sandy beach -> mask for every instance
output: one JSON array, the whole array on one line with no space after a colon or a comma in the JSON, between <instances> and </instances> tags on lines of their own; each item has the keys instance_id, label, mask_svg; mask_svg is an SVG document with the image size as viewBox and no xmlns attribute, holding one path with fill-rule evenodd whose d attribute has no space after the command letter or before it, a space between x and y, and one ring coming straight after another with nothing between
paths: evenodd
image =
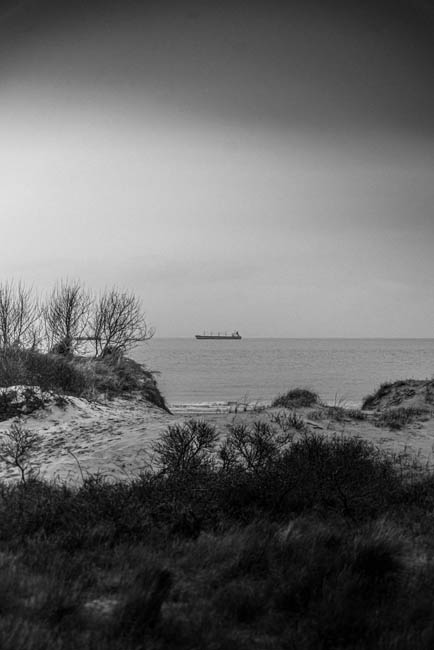
<instances>
[{"instance_id":1,"label":"sandy beach","mask_svg":"<svg viewBox=\"0 0 434 650\"><path fill-rule=\"evenodd\" d=\"M33 467L38 468L40 477L50 480L65 480L75 482L82 480L82 475L100 474L106 477L127 478L138 473L146 466L147 460L146 451L151 440L155 439L174 418L165 411L142 399L136 398L130 400L118 398L109 401L93 402L74 397L68 397L66 406L59 406L54 403L19 419L22 426L32 431L40 433L42 438L41 448L32 456ZM0 469L0 478L12 479L18 476L17 471L12 468L5 468L4 463ZM0 431L6 431L17 418L1 422Z\"/></svg>"}]
</instances>

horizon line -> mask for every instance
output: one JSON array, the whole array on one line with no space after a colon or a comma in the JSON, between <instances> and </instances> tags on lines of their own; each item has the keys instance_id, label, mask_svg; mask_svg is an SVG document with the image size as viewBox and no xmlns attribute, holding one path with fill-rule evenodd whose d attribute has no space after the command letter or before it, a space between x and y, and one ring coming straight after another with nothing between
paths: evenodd
<instances>
[{"instance_id":1,"label":"horizon line","mask_svg":"<svg viewBox=\"0 0 434 650\"><path fill-rule=\"evenodd\" d=\"M310 337L296 336L242 336L241 340L263 339L286 340L434 340L434 336L365 336L367 337L359 336L314 336ZM157 338L164 339L178 339L195 340L195 335L189 336L159 336L155 335L150 340Z\"/></svg>"}]
</instances>

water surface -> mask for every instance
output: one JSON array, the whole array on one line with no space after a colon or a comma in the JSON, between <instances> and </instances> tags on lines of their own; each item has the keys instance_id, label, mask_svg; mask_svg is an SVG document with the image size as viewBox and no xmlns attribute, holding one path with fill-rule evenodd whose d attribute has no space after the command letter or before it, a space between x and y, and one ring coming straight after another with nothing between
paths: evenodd
<instances>
[{"instance_id":1,"label":"water surface","mask_svg":"<svg viewBox=\"0 0 434 650\"><path fill-rule=\"evenodd\" d=\"M238 401L260 402L267 401L294 387L305 387L315 390L325 402L359 405L365 395L376 389L382 382L406 378L431 378L434 373L434 339L279 339L203 340L180 338L160 338L156 337L136 349L133 356L152 370L158 371L157 381L169 404L176 405Z\"/></svg>"}]
</instances>

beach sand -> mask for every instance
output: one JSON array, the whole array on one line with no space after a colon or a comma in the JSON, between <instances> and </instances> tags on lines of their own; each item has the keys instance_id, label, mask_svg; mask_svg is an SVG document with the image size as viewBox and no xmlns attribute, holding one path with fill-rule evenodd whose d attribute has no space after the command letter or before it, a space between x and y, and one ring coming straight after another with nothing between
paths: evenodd
<instances>
[{"instance_id":1,"label":"beach sand","mask_svg":"<svg viewBox=\"0 0 434 650\"><path fill-rule=\"evenodd\" d=\"M21 426L42 435L40 449L32 454L32 463L41 478L79 484L85 476L99 474L108 479L126 480L134 477L149 466L151 458L151 443L158 438L168 425L194 418L204 419L215 426L223 437L230 424L259 420L271 421L274 414L281 409L248 410L235 413L219 410L205 413L171 414L138 397L127 399L118 398L100 402L89 402L83 399L70 397L64 406L57 406L54 400L44 408L20 418ZM360 437L390 451L397 452L407 451L425 462L433 461L434 419L432 412L399 430L375 426L372 415L361 421L347 417L338 421L328 417L328 410L324 409L298 409L296 414L306 422L307 431L317 432L329 436L334 434ZM0 479L11 480L19 478L19 471L0 462ZM7 431L15 420L10 419L0 423L0 432ZM316 416L314 421L311 416L314 411Z\"/></svg>"},{"instance_id":2,"label":"beach sand","mask_svg":"<svg viewBox=\"0 0 434 650\"><path fill-rule=\"evenodd\" d=\"M127 478L137 474L147 466L147 453L150 441L156 438L175 418L163 410L142 399L115 399L97 403L74 397L68 397L66 406L59 406L52 404L19 419L22 427L41 434L42 441L40 449L32 455L33 466L39 470L39 477L51 480L65 480L69 482L80 482L83 476L91 474L101 474L108 478ZM18 471L0 464L0 478L12 479L18 476ZM0 422L0 431L6 431L16 419Z\"/></svg>"}]
</instances>

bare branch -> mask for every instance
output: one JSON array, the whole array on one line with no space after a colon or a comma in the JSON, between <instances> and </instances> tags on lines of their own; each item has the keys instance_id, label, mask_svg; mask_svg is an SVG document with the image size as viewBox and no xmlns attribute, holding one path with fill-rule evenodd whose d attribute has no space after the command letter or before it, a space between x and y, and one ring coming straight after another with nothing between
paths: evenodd
<instances>
[{"instance_id":1,"label":"bare branch","mask_svg":"<svg viewBox=\"0 0 434 650\"><path fill-rule=\"evenodd\" d=\"M103 357L110 353L123 354L141 342L150 339L154 333L154 329L147 325L145 315L140 300L132 293L124 292L115 288L113 288L104 292L95 303L92 315L89 322L88 331L88 337L93 343L96 357Z\"/></svg>"},{"instance_id":2,"label":"bare branch","mask_svg":"<svg viewBox=\"0 0 434 650\"><path fill-rule=\"evenodd\" d=\"M26 288L20 281L17 285L13 282L5 282L0 284L0 348L14 347L36 348L39 342L39 332L38 327L39 323L40 311L38 301L34 296L31 289Z\"/></svg>"},{"instance_id":3,"label":"bare branch","mask_svg":"<svg viewBox=\"0 0 434 650\"><path fill-rule=\"evenodd\" d=\"M32 460L33 455L39 450L43 439L39 433L23 428L20 423L13 423L8 431L2 431L3 437L0 443L0 461L4 462L8 467L13 467L19 470L22 482L25 483L27 479L31 477L33 473Z\"/></svg>"},{"instance_id":4,"label":"bare branch","mask_svg":"<svg viewBox=\"0 0 434 650\"><path fill-rule=\"evenodd\" d=\"M46 335L48 342L49 349L67 355L76 352L80 344L80 339L85 331L88 322L91 299L89 294L78 281L72 282L62 281L55 286L44 307L43 314Z\"/></svg>"}]
</instances>

